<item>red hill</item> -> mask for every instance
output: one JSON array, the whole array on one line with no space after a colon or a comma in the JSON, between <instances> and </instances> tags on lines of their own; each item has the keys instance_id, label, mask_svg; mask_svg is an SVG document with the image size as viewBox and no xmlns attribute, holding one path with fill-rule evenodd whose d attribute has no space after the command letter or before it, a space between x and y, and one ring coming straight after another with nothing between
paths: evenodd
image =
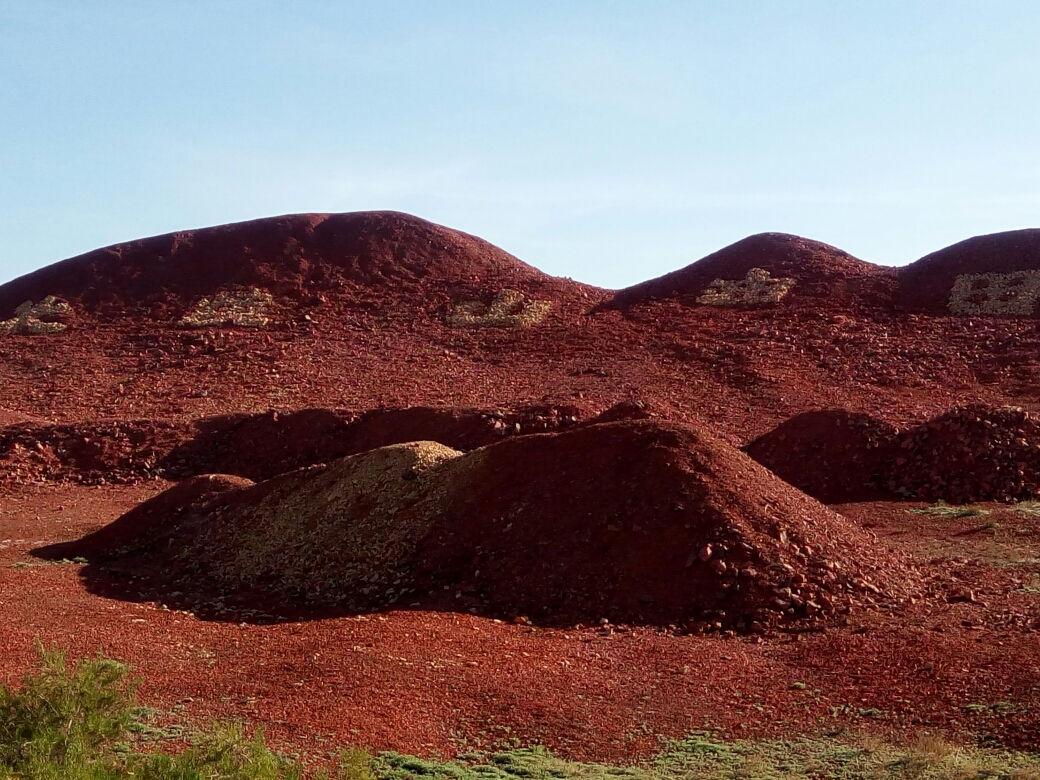
<instances>
[{"instance_id":1,"label":"red hill","mask_svg":"<svg viewBox=\"0 0 1040 780\"><path fill-rule=\"evenodd\" d=\"M552 278L480 238L398 212L358 212L354 213L291 215L162 235L103 248L55 264L0 286L0 318L10 316L20 304L53 296L89 313L162 312L168 307L181 310L197 298L236 288L259 288L277 299L301 300L314 295L363 292L364 297L427 298L438 292L485 294L506 288L546 294L576 285Z\"/></svg>"},{"instance_id":2,"label":"red hill","mask_svg":"<svg viewBox=\"0 0 1040 780\"><path fill-rule=\"evenodd\" d=\"M815 306L822 302L842 308L883 305L890 306L894 285L894 272L860 260L830 245L783 233L764 233L745 238L682 269L619 291L612 301L613 306L626 307L649 300L678 299L684 303L749 308L764 304L786 303L806 298L813 299ZM716 281L743 286L728 290Z\"/></svg>"},{"instance_id":3,"label":"red hill","mask_svg":"<svg viewBox=\"0 0 1040 780\"><path fill-rule=\"evenodd\" d=\"M1026 229L973 237L932 253L899 270L901 296L905 305L912 310L938 315L997 316L1036 317L1040 309L1040 229Z\"/></svg>"}]
</instances>

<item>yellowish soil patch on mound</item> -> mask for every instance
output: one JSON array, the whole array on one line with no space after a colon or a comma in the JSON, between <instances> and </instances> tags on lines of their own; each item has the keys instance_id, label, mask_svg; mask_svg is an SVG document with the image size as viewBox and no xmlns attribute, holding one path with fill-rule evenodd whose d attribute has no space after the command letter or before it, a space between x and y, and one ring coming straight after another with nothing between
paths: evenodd
<instances>
[{"instance_id":1,"label":"yellowish soil patch on mound","mask_svg":"<svg viewBox=\"0 0 1040 780\"><path fill-rule=\"evenodd\" d=\"M219 522L209 524L203 538L188 548L193 556L202 551L216 551L212 559L205 561L212 577L229 587L254 587L261 583L286 593L306 593L310 600L336 599L357 590L366 595L391 587L418 540L428 532L432 511L407 511L424 498L427 505L436 505L438 492L429 490L433 473L462 453L434 442L422 441L386 447L275 478L244 494L243 501L228 508L237 515L231 527ZM253 533L241 534L242 528L251 528Z\"/></svg>"},{"instance_id":2,"label":"yellowish soil patch on mound","mask_svg":"<svg viewBox=\"0 0 1040 780\"><path fill-rule=\"evenodd\" d=\"M186 315L177 323L179 327L192 329L209 327L228 326L259 328L268 325L272 320L273 295L255 287L242 290L222 291L212 298L203 298L197 302L190 313Z\"/></svg>"},{"instance_id":3,"label":"yellowish soil patch on mound","mask_svg":"<svg viewBox=\"0 0 1040 780\"><path fill-rule=\"evenodd\" d=\"M28 300L16 308L13 318L6 320L0 321L0 335L45 335L62 332L67 329L67 325L59 321L72 313L70 305L59 300L54 296L48 296L36 304Z\"/></svg>"},{"instance_id":4,"label":"yellowish soil patch on mound","mask_svg":"<svg viewBox=\"0 0 1040 780\"><path fill-rule=\"evenodd\" d=\"M451 327L510 327L521 328L534 326L542 322L552 309L552 302L543 300L528 300L525 294L517 290L505 289L499 292L489 306L477 301L470 301L458 304L447 318L447 324Z\"/></svg>"}]
</instances>

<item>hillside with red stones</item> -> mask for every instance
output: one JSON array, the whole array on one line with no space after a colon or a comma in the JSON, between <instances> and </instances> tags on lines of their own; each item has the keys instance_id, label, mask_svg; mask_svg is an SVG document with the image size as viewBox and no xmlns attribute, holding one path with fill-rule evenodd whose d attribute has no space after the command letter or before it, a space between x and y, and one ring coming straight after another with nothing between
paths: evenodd
<instances>
[{"instance_id":1,"label":"hillside with red stones","mask_svg":"<svg viewBox=\"0 0 1040 780\"><path fill-rule=\"evenodd\" d=\"M1035 319L1040 273L1034 230L970 239L898 270L874 266L827 245L782 233L752 236L669 275L617 292L550 277L481 239L399 213L290 216L150 238L87 253L0 286L0 555L1 679L21 674L33 638L131 657L156 683L144 693L160 706L195 699L193 717L238 716L269 726L276 742L297 750L325 722L344 740L414 752L450 752L459 733L474 744L495 745L495 727L581 757L635 757L707 723L730 733L782 736L825 720L907 736L921 726L1023 746L1040 744L1035 538L1040 532L1033 504L986 504L961 516L916 501L1015 501L1039 497L1040 330ZM391 483L408 494L384 516L431 524L421 536L371 536L381 529L354 523L343 538L410 553L407 567L359 602L311 598L352 548L328 544L319 480L348 475L335 489L360 502L339 518L389 500ZM417 442L473 478L443 482L370 468ZM991 716L964 708L995 697L1010 707ZM404 697L429 705L390 715L384 703ZM736 706L729 690L739 683L758 707ZM893 717L865 725L855 712L876 709ZM414 510L448 496L450 509L429 514ZM808 682L816 698L801 700L791 681ZM644 742L630 738L637 721L654 731ZM161 657L144 650L157 640L170 651ZM267 537L259 517L280 519Z\"/></svg>"},{"instance_id":2,"label":"hillside with red stones","mask_svg":"<svg viewBox=\"0 0 1040 780\"><path fill-rule=\"evenodd\" d=\"M398 212L361 212L344 214L293 215L175 233L111 246L60 262L0 286L0 317L9 316L19 304L55 295L87 315L116 320L135 314L158 322L182 314L192 301L233 288L260 287L285 306L313 307L329 296L364 306L383 300L426 308L443 304L443 296L492 294L506 287L528 292L572 293L583 286L551 278L484 240Z\"/></svg>"},{"instance_id":3,"label":"hillside with red stones","mask_svg":"<svg viewBox=\"0 0 1040 780\"><path fill-rule=\"evenodd\" d=\"M787 306L804 305L812 300L814 305L836 310L892 309L896 287L894 270L862 261L830 245L783 233L765 233L748 237L716 252L684 268L616 292L609 305L624 308L648 301L672 299L692 305L701 304L716 280L744 280L757 271L765 272L761 278L767 285L788 279L791 288L779 299L764 302ZM739 296L723 305L749 307L757 304L752 300L742 300Z\"/></svg>"},{"instance_id":4,"label":"hillside with red stones","mask_svg":"<svg viewBox=\"0 0 1040 780\"><path fill-rule=\"evenodd\" d=\"M912 310L940 316L948 314L959 276L973 277L966 287L966 296L982 314L989 300L1019 301L1023 304L1015 315L1034 318L1040 315L1037 298L1040 285L1035 277L1040 274L1040 229L1027 229L974 237L932 253L899 270L900 290L903 305ZM981 275L996 275L997 279L983 279Z\"/></svg>"}]
</instances>

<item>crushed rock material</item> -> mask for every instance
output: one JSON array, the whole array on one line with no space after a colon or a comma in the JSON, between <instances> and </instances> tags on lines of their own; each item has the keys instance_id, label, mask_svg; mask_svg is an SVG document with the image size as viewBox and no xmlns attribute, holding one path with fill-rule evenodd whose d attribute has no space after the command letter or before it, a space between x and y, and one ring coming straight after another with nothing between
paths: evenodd
<instances>
[{"instance_id":1,"label":"crushed rock material","mask_svg":"<svg viewBox=\"0 0 1040 780\"><path fill-rule=\"evenodd\" d=\"M956 504L987 501L1012 502L1040 497L1040 419L1021 408L973 404L954 408L923 423L901 430L873 417L836 410L805 413L792 418L745 447L750 456L807 493L829 504L886 497L946 502Z\"/></svg>"},{"instance_id":2,"label":"crushed rock material","mask_svg":"<svg viewBox=\"0 0 1040 780\"><path fill-rule=\"evenodd\" d=\"M1008 502L1034 499L1040 496L1040 422L1035 415L1016 407L998 408L978 404L957 408L900 434L887 479L887 489L905 496L925 500L944 500L951 503L990 501Z\"/></svg>"},{"instance_id":3,"label":"crushed rock material","mask_svg":"<svg viewBox=\"0 0 1040 780\"><path fill-rule=\"evenodd\" d=\"M377 409L358 414L343 410L305 409L294 412L271 411L250 415L224 415L200 420L193 424L152 421L66 425L33 424L17 413L0 410L0 461L0 482L23 484L47 481L70 481L85 484L126 484L159 478L180 479L207 473L227 473L260 481L301 467L323 463L388 445L428 439L460 450L471 450L513 436L552 431L580 424L582 410L574 406L534 405L510 409L438 408ZM607 414L627 414L616 409Z\"/></svg>"},{"instance_id":4,"label":"crushed rock material","mask_svg":"<svg viewBox=\"0 0 1040 780\"><path fill-rule=\"evenodd\" d=\"M743 449L749 456L794 486L825 503L836 503L876 499L886 478L892 460L897 430L895 426L866 414L858 414L838 409L802 413L793 417L749 444Z\"/></svg>"}]
</instances>

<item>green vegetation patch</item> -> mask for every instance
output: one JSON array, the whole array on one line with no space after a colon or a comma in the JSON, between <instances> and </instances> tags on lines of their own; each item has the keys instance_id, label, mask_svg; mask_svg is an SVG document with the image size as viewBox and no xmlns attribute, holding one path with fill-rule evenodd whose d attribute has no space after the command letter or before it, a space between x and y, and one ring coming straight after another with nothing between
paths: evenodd
<instances>
[{"instance_id":1,"label":"green vegetation patch","mask_svg":"<svg viewBox=\"0 0 1040 780\"><path fill-rule=\"evenodd\" d=\"M493 753L472 753L449 762L393 753L370 754L360 749L342 750L338 762L313 772L267 748L261 732L250 737L239 724L221 724L187 738L188 748L173 754L154 749L166 735L142 725L157 715L135 705L133 684L124 665L101 657L83 660L70 667L63 653L41 650L39 667L16 690L0 685L0 780L130 780L292 780L309 777L343 780L785 780L883 780L1040 780L1040 755L978 748L957 747L925 735L912 747L823 739L724 741L711 734L696 734L669 744L656 758L634 767L563 760L540 746ZM970 705L991 712L999 712L1000 705Z\"/></svg>"}]
</instances>

